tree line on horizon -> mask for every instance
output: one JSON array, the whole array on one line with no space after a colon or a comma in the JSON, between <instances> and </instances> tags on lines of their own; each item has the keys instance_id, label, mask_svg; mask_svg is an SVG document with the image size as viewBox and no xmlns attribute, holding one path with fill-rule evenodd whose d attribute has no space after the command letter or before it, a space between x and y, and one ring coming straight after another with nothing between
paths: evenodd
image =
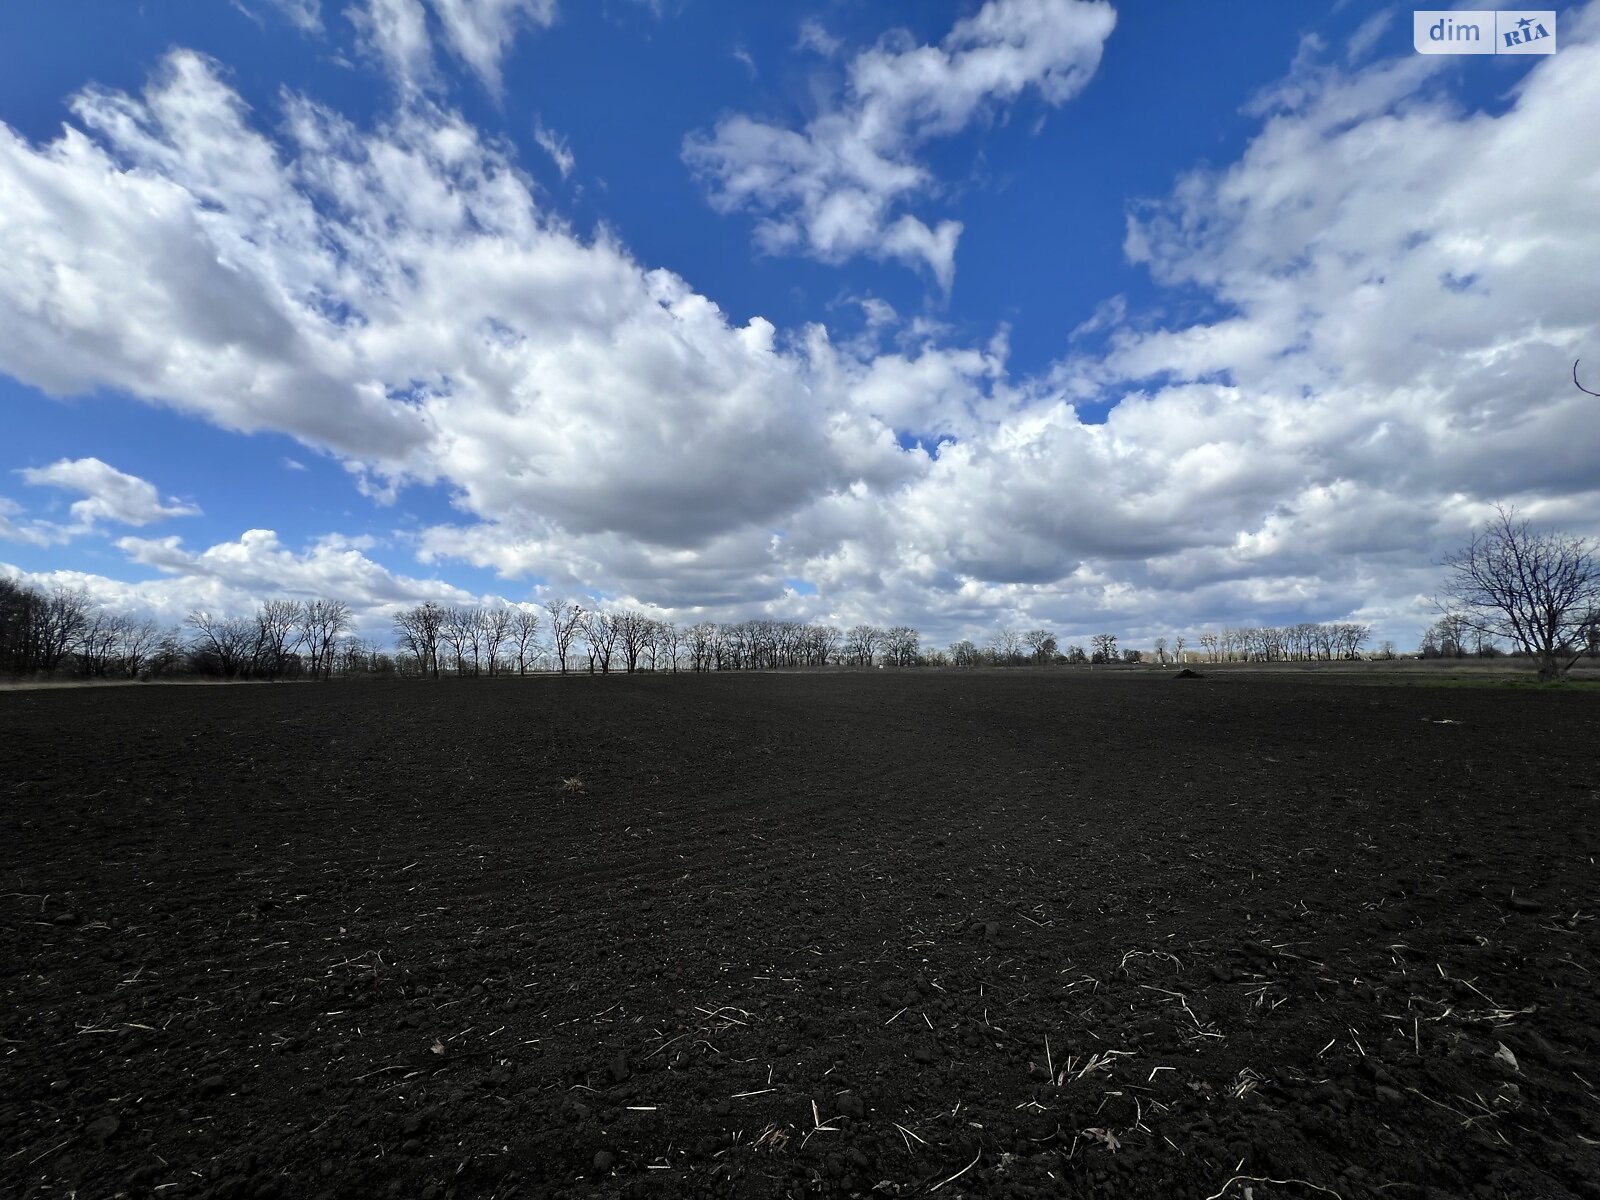
<instances>
[{"instance_id":1,"label":"tree line on horizon","mask_svg":"<svg viewBox=\"0 0 1600 1200\"><path fill-rule=\"evenodd\" d=\"M1063 647L1052 630L999 627L981 646L969 639L930 648L912 626L859 624L848 628L778 619L676 624L632 610L591 609L561 598L538 605L450 605L426 601L394 614L389 647L353 634L352 608L339 599L266 599L249 615L224 616L196 609L178 626L97 606L82 589L37 589L0 577L0 671L15 675L68 675L93 679L192 676L232 679L325 680L337 676L489 676L537 672L609 674L643 671L712 671L846 667L1002 667L1241 661L1304 661L1358 656L1369 627L1338 622L1201 633L1193 644L1183 635L1156 638L1153 652L1120 648L1117 635L1106 633Z\"/></svg>"},{"instance_id":2,"label":"tree line on horizon","mask_svg":"<svg viewBox=\"0 0 1600 1200\"><path fill-rule=\"evenodd\" d=\"M1062 647L1053 631L1001 626L981 646L966 638L943 648L925 647L918 631L908 625L838 627L775 618L679 624L633 610L586 608L568 599L506 605L417 604L392 616L393 642L388 648L353 634L352 608L340 599L267 599L248 616L193 611L179 627L96 605L83 589L38 589L0 575L0 673L143 679L187 675L240 679L328 679L339 676L467 676L586 671L590 673L863 667L1090 666L1146 662L1146 651L1120 647L1116 634L1104 633ZM1442 615L1424 632L1419 657L1494 657L1504 652L1535 659L1541 679L1561 678L1581 656L1600 657L1600 563L1592 540L1536 530L1513 509L1503 508L1462 550L1445 557L1446 581L1434 603ZM1372 634L1369 624L1343 621L1240 628L1155 638L1150 656L1157 663L1302 662L1359 659ZM1397 658L1392 642L1382 642L1374 657Z\"/></svg>"}]
</instances>

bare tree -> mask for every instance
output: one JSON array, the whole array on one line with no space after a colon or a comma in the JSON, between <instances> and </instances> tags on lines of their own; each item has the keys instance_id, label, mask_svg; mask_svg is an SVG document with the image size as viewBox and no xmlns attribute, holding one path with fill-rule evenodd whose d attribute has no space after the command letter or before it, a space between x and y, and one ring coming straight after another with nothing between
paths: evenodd
<instances>
[{"instance_id":1,"label":"bare tree","mask_svg":"<svg viewBox=\"0 0 1600 1200\"><path fill-rule=\"evenodd\" d=\"M1330 626L1334 648L1340 657L1346 659L1355 659L1359 657L1361 648L1371 637L1371 628L1369 624L1353 622L1341 622Z\"/></svg>"},{"instance_id":2,"label":"bare tree","mask_svg":"<svg viewBox=\"0 0 1600 1200\"><path fill-rule=\"evenodd\" d=\"M1015 629L1009 626L1002 626L989 638L989 648L992 660L998 665L1017 665L1022 659L1022 638Z\"/></svg>"},{"instance_id":3,"label":"bare tree","mask_svg":"<svg viewBox=\"0 0 1600 1200\"><path fill-rule=\"evenodd\" d=\"M438 650L445 611L438 605L430 601L394 615L393 626L402 644L416 657L421 672L437 678L439 673Z\"/></svg>"},{"instance_id":4,"label":"bare tree","mask_svg":"<svg viewBox=\"0 0 1600 1200\"><path fill-rule=\"evenodd\" d=\"M720 631L714 622L702 621L691 627L686 634L692 669L697 672L708 671L713 668Z\"/></svg>"},{"instance_id":5,"label":"bare tree","mask_svg":"<svg viewBox=\"0 0 1600 1200\"><path fill-rule=\"evenodd\" d=\"M535 649L539 619L537 611L531 608L519 605L515 608L510 633L511 644L515 646L518 676L525 675L530 649Z\"/></svg>"},{"instance_id":6,"label":"bare tree","mask_svg":"<svg viewBox=\"0 0 1600 1200\"><path fill-rule=\"evenodd\" d=\"M38 668L47 671L56 671L79 642L94 609L86 591L57 586L46 595L37 609L37 616L33 627L34 651Z\"/></svg>"},{"instance_id":7,"label":"bare tree","mask_svg":"<svg viewBox=\"0 0 1600 1200\"><path fill-rule=\"evenodd\" d=\"M1165 664L1167 660L1167 639L1163 636L1158 636L1154 642L1154 650L1157 657L1158 663Z\"/></svg>"},{"instance_id":8,"label":"bare tree","mask_svg":"<svg viewBox=\"0 0 1600 1200\"><path fill-rule=\"evenodd\" d=\"M1054 658L1057 647L1057 638L1051 631L1042 628L1029 631L1023 635L1023 639L1029 647L1036 662L1041 663L1048 663Z\"/></svg>"},{"instance_id":9,"label":"bare tree","mask_svg":"<svg viewBox=\"0 0 1600 1200\"><path fill-rule=\"evenodd\" d=\"M301 636L309 658L312 678L329 679L332 673L337 643L340 635L349 630L352 624L350 610L346 603L335 600L317 599L304 602L298 606Z\"/></svg>"},{"instance_id":10,"label":"bare tree","mask_svg":"<svg viewBox=\"0 0 1600 1200\"><path fill-rule=\"evenodd\" d=\"M1092 655L1092 661L1099 663L1114 663L1118 661L1119 657L1117 645L1118 639L1114 634L1102 633L1091 637Z\"/></svg>"},{"instance_id":11,"label":"bare tree","mask_svg":"<svg viewBox=\"0 0 1600 1200\"><path fill-rule=\"evenodd\" d=\"M810 626L807 637L807 648L808 662L814 666L825 667L839 656L843 642L843 632L835 627L826 625Z\"/></svg>"},{"instance_id":12,"label":"bare tree","mask_svg":"<svg viewBox=\"0 0 1600 1200\"><path fill-rule=\"evenodd\" d=\"M582 634L588 650L589 671L592 675L598 665L601 674L608 674L620 630L619 618L602 611L593 611L585 614L582 624Z\"/></svg>"},{"instance_id":13,"label":"bare tree","mask_svg":"<svg viewBox=\"0 0 1600 1200\"><path fill-rule=\"evenodd\" d=\"M122 628L128 621L127 617L97 607L88 614L77 641L77 650L84 676L106 677L114 660Z\"/></svg>"},{"instance_id":14,"label":"bare tree","mask_svg":"<svg viewBox=\"0 0 1600 1200\"><path fill-rule=\"evenodd\" d=\"M641 654L652 641L653 622L642 613L630 611L614 615L611 621L616 640L620 643L626 672L631 674L636 671Z\"/></svg>"},{"instance_id":15,"label":"bare tree","mask_svg":"<svg viewBox=\"0 0 1600 1200\"><path fill-rule=\"evenodd\" d=\"M270 599L259 605L254 619L256 623L255 669L269 678L279 678L288 672L291 657L296 653L304 638L300 607L297 601L283 599Z\"/></svg>"},{"instance_id":16,"label":"bare tree","mask_svg":"<svg viewBox=\"0 0 1600 1200\"><path fill-rule=\"evenodd\" d=\"M1584 628L1600 607L1600 565L1593 540L1566 534L1537 531L1512 508L1497 507L1495 516L1465 547L1443 559L1448 575L1435 602L1442 613L1460 618L1468 628L1510 641L1536 660L1540 680L1553 680L1565 674L1585 649Z\"/></svg>"},{"instance_id":17,"label":"bare tree","mask_svg":"<svg viewBox=\"0 0 1600 1200\"><path fill-rule=\"evenodd\" d=\"M484 624L484 611L474 606L450 606L444 610L441 631L442 639L451 649L457 675L478 674L481 668L481 655Z\"/></svg>"},{"instance_id":18,"label":"bare tree","mask_svg":"<svg viewBox=\"0 0 1600 1200\"><path fill-rule=\"evenodd\" d=\"M659 649L666 655L672 672L676 673L679 668L680 654L685 638L685 632L672 621L657 622L655 634Z\"/></svg>"},{"instance_id":19,"label":"bare tree","mask_svg":"<svg viewBox=\"0 0 1600 1200\"><path fill-rule=\"evenodd\" d=\"M558 598L547 601L546 609L549 619L552 649L556 656L559 672L564 675L568 672L568 661L571 644L578 631L584 616L584 609L568 600Z\"/></svg>"},{"instance_id":20,"label":"bare tree","mask_svg":"<svg viewBox=\"0 0 1600 1200\"><path fill-rule=\"evenodd\" d=\"M234 678L249 664L254 650L257 630L254 621L246 618L216 616L202 609L189 614L186 622L195 632L194 648L197 655L210 667L227 678Z\"/></svg>"},{"instance_id":21,"label":"bare tree","mask_svg":"<svg viewBox=\"0 0 1600 1200\"><path fill-rule=\"evenodd\" d=\"M115 654L121 669L129 678L137 679L162 639L163 631L155 621L148 619L126 618L119 627Z\"/></svg>"},{"instance_id":22,"label":"bare tree","mask_svg":"<svg viewBox=\"0 0 1600 1200\"><path fill-rule=\"evenodd\" d=\"M913 628L901 625L889 628L884 634L884 657L889 664L903 667L917 665L920 638L918 632Z\"/></svg>"},{"instance_id":23,"label":"bare tree","mask_svg":"<svg viewBox=\"0 0 1600 1200\"><path fill-rule=\"evenodd\" d=\"M869 666L873 664L877 647L883 636L882 630L875 626L863 623L852 627L846 635L845 652L848 661L855 665Z\"/></svg>"},{"instance_id":24,"label":"bare tree","mask_svg":"<svg viewBox=\"0 0 1600 1200\"><path fill-rule=\"evenodd\" d=\"M514 625L516 620L513 610L496 604L483 613L483 632L488 671L491 676L498 673L502 652L508 644L514 640Z\"/></svg>"}]
</instances>

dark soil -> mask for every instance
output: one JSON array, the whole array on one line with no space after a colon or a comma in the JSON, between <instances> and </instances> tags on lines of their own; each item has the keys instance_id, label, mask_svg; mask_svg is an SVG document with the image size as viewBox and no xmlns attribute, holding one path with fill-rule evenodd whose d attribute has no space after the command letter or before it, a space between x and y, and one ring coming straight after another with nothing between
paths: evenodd
<instances>
[{"instance_id":1,"label":"dark soil","mask_svg":"<svg viewBox=\"0 0 1600 1200\"><path fill-rule=\"evenodd\" d=\"M1593 696L1063 672L512 679L391 685L162 687L0 693L0 989L0 1195L61 1197L877 1196L1452 1197L1600 1197L1600 761L1600 702Z\"/></svg>"}]
</instances>

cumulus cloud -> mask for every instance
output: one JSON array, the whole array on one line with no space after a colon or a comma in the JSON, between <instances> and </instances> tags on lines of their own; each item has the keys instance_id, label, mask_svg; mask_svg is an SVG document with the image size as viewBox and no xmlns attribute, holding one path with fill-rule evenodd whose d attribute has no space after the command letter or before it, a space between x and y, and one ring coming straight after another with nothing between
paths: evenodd
<instances>
[{"instance_id":1,"label":"cumulus cloud","mask_svg":"<svg viewBox=\"0 0 1600 1200\"><path fill-rule=\"evenodd\" d=\"M426 105L404 107L388 126L367 134L303 98L287 98L284 148L248 126L244 107L202 56L177 52L140 97L91 89L74 102L83 126L40 148L0 128L0 363L10 374L57 394L113 387L241 431L276 429L348 459L377 492L401 481L452 482L465 511L495 518L536 512L577 533L609 531L683 545L750 521L772 520L811 493L840 482L827 416L763 318L739 327L677 275L640 266L611 238L585 242L537 208L529 180L459 117Z\"/></svg>"},{"instance_id":2,"label":"cumulus cloud","mask_svg":"<svg viewBox=\"0 0 1600 1200\"><path fill-rule=\"evenodd\" d=\"M70 504L71 523L33 522L18 537L37 543L60 541L97 531L103 522L134 526L142 526L179 516L199 515L199 508L171 497L164 503L153 483L118 470L94 456L74 460L62 459L46 467L21 469L18 473L25 483L79 493L84 497ZM20 511L12 504L11 511Z\"/></svg>"},{"instance_id":3,"label":"cumulus cloud","mask_svg":"<svg viewBox=\"0 0 1600 1200\"><path fill-rule=\"evenodd\" d=\"M913 45L904 34L891 35L850 61L845 91L799 130L743 115L727 116L708 134L686 139L684 157L706 185L711 203L724 213L746 210L758 213L757 242L768 253L803 253L834 264L862 254L927 268L947 293L953 281L955 248L963 226L953 219L930 225L904 208L909 201L936 191L937 181L915 152L930 140L955 134L985 114L1031 90L1052 107L1061 105L1080 91L1093 75L1116 18L1109 4L1079 0L990 0L977 13L956 23L938 46ZM837 45L813 22L802 25L801 42L828 54Z\"/></svg>"},{"instance_id":4,"label":"cumulus cloud","mask_svg":"<svg viewBox=\"0 0 1600 1200\"><path fill-rule=\"evenodd\" d=\"M1308 54L1252 107L1261 126L1237 161L1189 174L1130 214L1124 249L1158 284L1204 300L1212 318L1176 325L1110 297L1048 372L1014 373L1003 332L975 346L867 303L868 334L842 343L821 326L781 331L759 317L736 323L682 277L638 263L614 237L583 238L537 205L531 180L459 116L419 100L371 130L291 95L273 140L201 56L176 54L140 97L92 89L75 100L76 124L43 146L0 128L0 370L62 393L112 387L235 429L275 429L342 460L368 487L402 497L411 483L444 485L460 515L415 534L414 552L441 575L457 560L538 585L685 617L769 614L835 621L911 621L939 641L1007 622L1137 638L1219 624L1356 617L1408 638L1437 580L1433 563L1503 498L1556 525L1598 533L1600 426L1570 380L1571 359L1593 349L1593 281L1600 266L1600 149L1581 122L1600 107L1600 52L1586 14L1493 114L1454 105L1437 61L1409 55L1352 70ZM120 545L173 595L275 589L290 576L353 600L439 593L440 579L396 582L353 543L291 552L267 534L193 553L174 539L126 538ZM954 52L942 45L928 61L947 71Z\"/></svg>"},{"instance_id":5,"label":"cumulus cloud","mask_svg":"<svg viewBox=\"0 0 1600 1200\"><path fill-rule=\"evenodd\" d=\"M159 571L158 577L133 583L82 571L29 572L0 561L0 574L47 590L56 587L85 591L92 601L110 608L177 623L197 609L220 614L247 615L265 598L336 599L351 604L360 634L388 639L391 616L398 610L429 600L445 604L508 603L503 597L476 595L437 578L418 578L393 572L368 556L373 541L330 533L298 551L282 544L273 530L252 529L233 540L191 552L176 535L158 539L124 537L115 543L131 562Z\"/></svg>"}]
</instances>

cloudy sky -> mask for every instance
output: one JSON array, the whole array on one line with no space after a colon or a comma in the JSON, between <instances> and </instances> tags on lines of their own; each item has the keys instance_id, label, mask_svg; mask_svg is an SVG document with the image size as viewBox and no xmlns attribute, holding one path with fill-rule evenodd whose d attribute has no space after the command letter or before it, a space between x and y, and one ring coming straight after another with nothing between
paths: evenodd
<instances>
[{"instance_id":1,"label":"cloudy sky","mask_svg":"<svg viewBox=\"0 0 1600 1200\"><path fill-rule=\"evenodd\" d=\"M1600 534L1600 406L1571 387L1572 360L1600 357L1600 4L1559 9L1557 54L1540 57L1415 55L1410 11L1368 3L1127 6L1072 0L755 4L716 0L264 0L181 5L86 2L0 6L0 384L0 570L172 618L280 594L342 597L380 630L393 606L434 599L576 597L680 618L757 616L913 624L938 643L1010 625L1120 634L1125 644L1230 625L1359 618L1408 646L1426 621L1439 560L1500 500L1563 529Z\"/></svg>"}]
</instances>

